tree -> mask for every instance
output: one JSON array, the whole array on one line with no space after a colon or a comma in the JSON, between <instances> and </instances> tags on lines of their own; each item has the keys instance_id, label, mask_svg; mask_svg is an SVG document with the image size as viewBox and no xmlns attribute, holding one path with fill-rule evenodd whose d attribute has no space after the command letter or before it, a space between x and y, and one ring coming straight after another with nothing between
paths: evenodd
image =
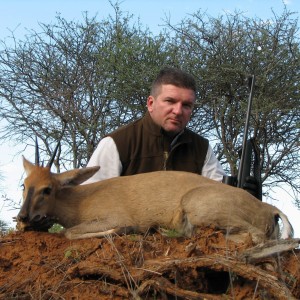
<instances>
[{"instance_id":1,"label":"tree","mask_svg":"<svg viewBox=\"0 0 300 300\"><path fill-rule=\"evenodd\" d=\"M293 13L284 10L281 16L274 15L273 19L268 21L247 18L238 12L214 18L199 11L184 20L176 27L166 20L166 28L156 36L138 22L134 24L132 16L121 13L119 5L114 4L114 15L100 21L84 13L82 22L69 22L57 15L55 24L41 24L38 31L30 31L23 41L12 38L12 45L2 40L0 54L0 117L9 123L0 134L1 139L13 139L21 143L34 143L35 136L39 137L41 153L44 158L51 154L57 142L61 137L61 147L55 163L58 169L66 164L76 167L84 166L101 138L114 129L142 115L145 111L146 100L152 80L162 66L179 66L195 76L199 87L198 101L190 127L209 138L215 146L218 157L228 172L236 175L239 163L239 152L242 142L248 95L249 91L246 82L248 75L256 74L256 83L251 122L251 135L256 140L260 153L264 192L282 183L288 184L296 194L300 191L299 172L299 139L300 135L299 104L299 52L298 19L293 19Z\"/></svg>"},{"instance_id":2,"label":"tree","mask_svg":"<svg viewBox=\"0 0 300 300\"><path fill-rule=\"evenodd\" d=\"M9 227L7 223L8 222L4 222L6 221L0 219L0 235L6 232L7 232L7 231ZM2 199L3 203L0 207L0 211L1 213L1 209L2 211L5 205L5 202L7 199L5 195L1 195L0 198ZM4 177L1 171L0 173L0 190L1 194L3 190L2 184L2 180L3 182Z\"/></svg>"},{"instance_id":3,"label":"tree","mask_svg":"<svg viewBox=\"0 0 300 300\"><path fill-rule=\"evenodd\" d=\"M282 183L290 185L297 194L300 190L299 163L300 117L299 102L300 78L300 61L298 19L293 19L293 14L285 10L280 17L274 14L274 19L267 21L247 18L238 12L215 18L209 16L199 11L190 17L183 20L179 26L172 26L167 19L168 27L175 33L175 41L179 46L181 64L190 70L198 79L200 89L199 98L199 108L195 113L192 126L216 139L216 148L219 158L230 173L236 176L239 158L238 154L242 144L245 116L249 91L246 83L248 75L256 74L256 82L250 126L251 130L250 134L255 140L260 150L262 177L265 191Z\"/></svg>"},{"instance_id":4,"label":"tree","mask_svg":"<svg viewBox=\"0 0 300 300\"><path fill-rule=\"evenodd\" d=\"M0 234L1 234L5 233L8 229L8 224L4 221L0 220Z\"/></svg>"},{"instance_id":5,"label":"tree","mask_svg":"<svg viewBox=\"0 0 300 300\"><path fill-rule=\"evenodd\" d=\"M168 45L168 39L162 35L154 37L147 28L142 30L141 24L132 24L132 16L124 16L116 3L115 14L99 22L95 18L90 18L85 14L82 22L68 22L58 15L55 24L41 24L38 31L31 30L22 42L13 37L13 46L3 41L0 56L0 106L1 110L0 115L9 124L2 133L2 138L13 138L22 143L33 142L36 135L42 143L42 156L49 157L62 133L60 152L60 163L56 160L56 165L59 171L60 164L71 163L75 167L85 166L100 138L117 127L138 117L144 112L150 84L159 68L168 62L172 63L172 54Z\"/></svg>"}]
</instances>

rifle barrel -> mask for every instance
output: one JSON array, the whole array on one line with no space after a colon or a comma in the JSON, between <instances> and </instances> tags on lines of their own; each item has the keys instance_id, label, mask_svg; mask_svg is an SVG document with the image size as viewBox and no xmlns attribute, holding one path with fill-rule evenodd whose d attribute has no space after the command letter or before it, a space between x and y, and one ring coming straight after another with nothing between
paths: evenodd
<instances>
[{"instance_id":1,"label":"rifle barrel","mask_svg":"<svg viewBox=\"0 0 300 300\"><path fill-rule=\"evenodd\" d=\"M253 95L255 80L255 75L253 75L248 79L251 79L251 84L248 102L248 105L246 117L246 121L244 131L243 141L241 158L238 172L237 183L237 187L239 187L241 188L243 183L242 182L243 173L245 165L245 161L246 147L248 136L249 124L250 120L252 103Z\"/></svg>"}]
</instances>

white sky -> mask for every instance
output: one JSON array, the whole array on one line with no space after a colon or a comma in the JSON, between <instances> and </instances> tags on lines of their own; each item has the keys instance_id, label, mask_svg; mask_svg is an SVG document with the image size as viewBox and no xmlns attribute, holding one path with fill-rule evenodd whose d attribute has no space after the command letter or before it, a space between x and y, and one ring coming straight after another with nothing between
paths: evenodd
<instances>
[{"instance_id":1,"label":"white sky","mask_svg":"<svg viewBox=\"0 0 300 300\"><path fill-rule=\"evenodd\" d=\"M297 13L295 17L299 17L300 7L300 0L192 0L124 0L120 2L120 7L122 12L127 12L133 15L133 20L140 18L141 24L148 27L154 33L159 32L166 16L171 17L171 23L176 24L189 14L193 13L199 10L206 12L210 15L217 16L225 12L241 11L248 17L258 17L263 19L267 19L273 16L272 10L279 15L283 12L284 2L289 10ZM39 23L47 23L55 22L55 17L58 13L64 18L68 20L81 20L83 12L87 11L90 17L97 15L99 19L105 18L114 13L109 1L104 0L5 0L0 0L0 41L10 35L10 31L14 31L15 36L22 39L27 29L39 29ZM25 145L15 145L11 142L0 146L0 174L4 176L4 180L0 181L0 195L6 194L9 198L13 198L18 202L21 198L21 191L20 187L23 173L21 155L23 154L29 159L33 160L33 149L25 149ZM281 209L288 215L295 230L295 236L300 238L300 213L291 202L288 195L281 192L277 192L276 197L279 201L267 201ZM0 197L0 219L10 223L13 227L12 216L16 215L18 211L10 211L4 207L5 203ZM3 125L0 122L0 130Z\"/></svg>"}]
</instances>

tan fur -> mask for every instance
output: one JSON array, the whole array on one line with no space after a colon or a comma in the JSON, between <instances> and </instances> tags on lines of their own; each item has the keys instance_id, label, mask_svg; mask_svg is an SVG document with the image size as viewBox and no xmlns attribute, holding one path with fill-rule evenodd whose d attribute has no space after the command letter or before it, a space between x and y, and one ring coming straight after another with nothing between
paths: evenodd
<instances>
[{"instance_id":1,"label":"tan fur","mask_svg":"<svg viewBox=\"0 0 300 300\"><path fill-rule=\"evenodd\" d=\"M232 238L237 240L245 233L251 233L255 242L259 243L267 239L277 238L275 229L278 225L275 221L277 214L283 220L284 228L283 239L292 236L292 228L285 215L275 207L260 201L243 190L220 183L192 173L172 171L161 171L123 177L118 177L91 184L79 185L96 172L98 167L71 170L60 174L52 174L48 168L36 167L24 158L23 162L27 177L24 182L25 187L23 205L18 216L19 227L23 228L45 216L50 217L55 217L60 224L66 228L66 236L71 239L93 237L100 237L110 233L128 233L132 231L139 231L144 232L151 227L160 227L168 229L175 229L183 235L190 236L195 226L206 226L213 225L227 233ZM27 198L30 188L34 191Z\"/></svg>"}]
</instances>

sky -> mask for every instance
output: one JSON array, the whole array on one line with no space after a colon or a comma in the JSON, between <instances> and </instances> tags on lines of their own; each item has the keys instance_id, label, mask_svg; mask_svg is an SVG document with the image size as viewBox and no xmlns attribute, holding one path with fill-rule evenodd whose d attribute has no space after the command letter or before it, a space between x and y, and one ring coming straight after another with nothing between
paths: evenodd
<instances>
[{"instance_id":1,"label":"sky","mask_svg":"<svg viewBox=\"0 0 300 300\"><path fill-rule=\"evenodd\" d=\"M133 15L133 20L139 20L142 25L149 28L154 33L158 33L161 29L166 17L170 18L171 24L177 24L185 17L199 10L215 17L219 16L223 14L237 11L241 12L248 17L256 17L266 20L273 17L273 12L278 15L282 13L285 4L289 11L295 12L299 18L300 8L300 0L178 0L121 0L119 4L121 11ZM109 1L105 0L0 0L0 40L3 40L10 36L12 31L16 37L22 40L27 31L31 29L39 30L39 23L51 24L49 23L55 23L55 18L59 13L65 20L72 21L82 20L83 13L87 12L90 17L96 16L100 20L114 14L113 8ZM23 145L16 145L11 141L4 144L0 144L0 174L3 178L0 182L0 195L5 195L18 201L21 199L21 187L23 175L22 159L21 155L25 155L29 160L33 160L34 149L26 148L25 144ZM291 202L289 196L285 193L277 191L276 197L278 201L266 200L280 209L287 214L295 230L295 236L300 238L300 213ZM0 198L0 219L8 222L10 226L15 226L12 222L12 217L16 215L18 211L14 210L7 206L7 202ZM110 0L113 4L117 1ZM3 124L0 123L0 131Z\"/></svg>"}]
</instances>

